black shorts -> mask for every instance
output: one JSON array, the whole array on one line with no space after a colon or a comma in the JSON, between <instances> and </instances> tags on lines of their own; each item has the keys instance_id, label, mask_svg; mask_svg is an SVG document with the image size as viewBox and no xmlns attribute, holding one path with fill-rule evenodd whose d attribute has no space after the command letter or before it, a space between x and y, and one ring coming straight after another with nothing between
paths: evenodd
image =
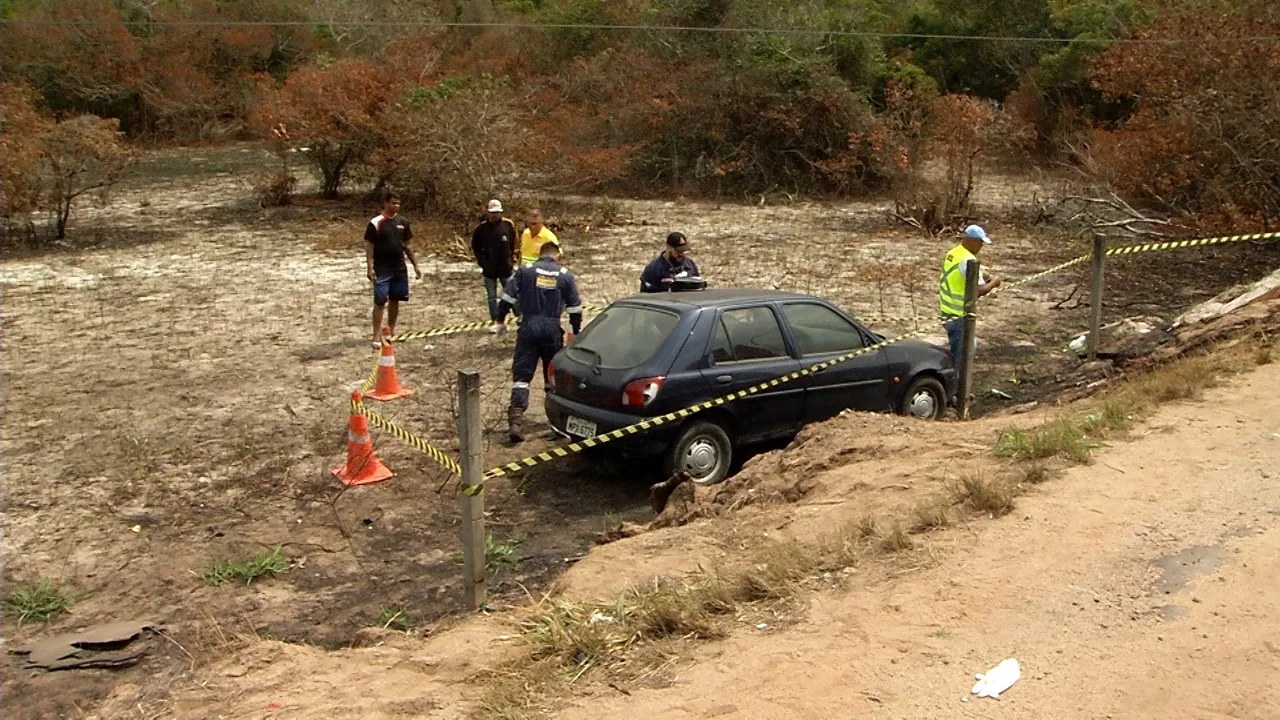
<instances>
[{"instance_id":1,"label":"black shorts","mask_svg":"<svg viewBox=\"0 0 1280 720\"><path fill-rule=\"evenodd\" d=\"M386 277L378 277L374 282L373 288L375 305L382 306L389 300L400 302L407 301L409 297L409 280L407 275L394 275Z\"/></svg>"}]
</instances>

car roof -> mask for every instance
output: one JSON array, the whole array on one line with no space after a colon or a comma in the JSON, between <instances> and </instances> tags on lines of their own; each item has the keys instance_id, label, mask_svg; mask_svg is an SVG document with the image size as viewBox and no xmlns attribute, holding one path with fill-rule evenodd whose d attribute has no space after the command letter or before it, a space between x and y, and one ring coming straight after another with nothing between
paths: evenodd
<instances>
[{"instance_id":1,"label":"car roof","mask_svg":"<svg viewBox=\"0 0 1280 720\"><path fill-rule=\"evenodd\" d=\"M822 300L811 295L773 290L742 288L743 289L718 288L705 290L678 292L642 294L622 299L617 302L631 304L642 304L669 308L678 311L683 311L689 308L703 308L733 305L755 301L766 302L781 300Z\"/></svg>"}]
</instances>

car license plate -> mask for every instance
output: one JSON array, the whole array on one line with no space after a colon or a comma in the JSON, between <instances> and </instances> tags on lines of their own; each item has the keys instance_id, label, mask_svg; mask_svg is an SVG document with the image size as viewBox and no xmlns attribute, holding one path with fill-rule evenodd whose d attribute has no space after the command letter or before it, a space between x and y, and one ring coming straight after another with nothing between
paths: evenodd
<instances>
[{"instance_id":1,"label":"car license plate","mask_svg":"<svg viewBox=\"0 0 1280 720\"><path fill-rule=\"evenodd\" d=\"M577 417L572 416L568 416L566 423L566 432L571 435L583 438L587 438L595 436L597 431L597 427L595 423L587 421Z\"/></svg>"}]
</instances>

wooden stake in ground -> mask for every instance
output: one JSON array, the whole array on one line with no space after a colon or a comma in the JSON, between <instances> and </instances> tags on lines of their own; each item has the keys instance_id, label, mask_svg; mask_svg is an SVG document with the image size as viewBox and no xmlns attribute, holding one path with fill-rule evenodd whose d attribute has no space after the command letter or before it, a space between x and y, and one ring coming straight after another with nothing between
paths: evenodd
<instances>
[{"instance_id":1,"label":"wooden stake in ground","mask_svg":"<svg viewBox=\"0 0 1280 720\"><path fill-rule=\"evenodd\" d=\"M975 255L966 265L966 278L964 306L965 315L962 321L962 346L959 361L959 387L957 401L957 412L961 420L969 420L972 391L972 369L976 346L976 307L980 274L980 262Z\"/></svg>"},{"instance_id":2,"label":"wooden stake in ground","mask_svg":"<svg viewBox=\"0 0 1280 720\"><path fill-rule=\"evenodd\" d=\"M1098 352L1103 299L1106 243L1106 239L1102 234L1095 232L1093 236L1092 267L1092 283L1090 303L1090 326L1088 338L1088 360L1095 360Z\"/></svg>"},{"instance_id":3,"label":"wooden stake in ground","mask_svg":"<svg viewBox=\"0 0 1280 720\"><path fill-rule=\"evenodd\" d=\"M462 478L461 508L465 602L472 610L481 608L487 600L487 576L485 550L485 534L482 493L470 494L465 490L481 485L483 481L483 418L481 412L480 373L459 371L458 378L458 434L460 442Z\"/></svg>"}]
</instances>

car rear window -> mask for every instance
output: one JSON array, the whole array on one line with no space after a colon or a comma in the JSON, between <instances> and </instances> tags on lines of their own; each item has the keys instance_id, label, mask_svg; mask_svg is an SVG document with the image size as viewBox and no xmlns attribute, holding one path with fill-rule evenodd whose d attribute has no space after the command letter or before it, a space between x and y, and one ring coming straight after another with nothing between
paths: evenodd
<instances>
[{"instance_id":1,"label":"car rear window","mask_svg":"<svg viewBox=\"0 0 1280 720\"><path fill-rule=\"evenodd\" d=\"M677 314L656 309L630 306L617 306L609 309L594 320L574 341L567 350L567 354L575 360L596 365L600 367L625 369L635 367L650 359L655 354L671 333L680 318Z\"/></svg>"}]
</instances>

